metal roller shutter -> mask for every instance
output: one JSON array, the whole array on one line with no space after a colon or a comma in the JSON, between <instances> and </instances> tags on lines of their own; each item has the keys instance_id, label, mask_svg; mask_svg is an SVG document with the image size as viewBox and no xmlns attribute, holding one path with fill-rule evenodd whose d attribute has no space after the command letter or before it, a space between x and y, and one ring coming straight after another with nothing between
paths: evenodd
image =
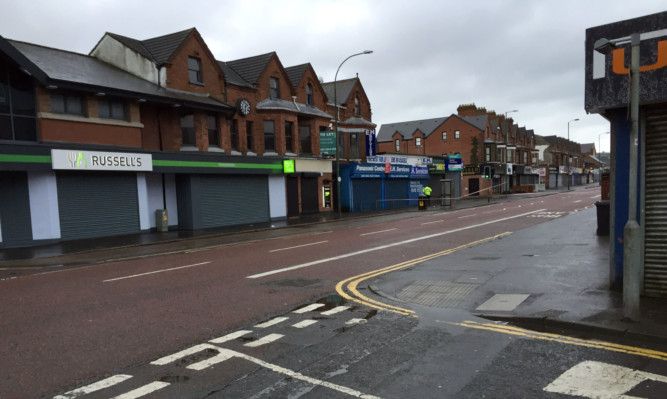
<instances>
[{"instance_id":1,"label":"metal roller shutter","mask_svg":"<svg viewBox=\"0 0 667 399\"><path fill-rule=\"evenodd\" d=\"M302 214L311 214L319 212L319 204L318 200L319 196L318 183L318 178L302 177L301 180L301 192Z\"/></svg>"},{"instance_id":2,"label":"metal roller shutter","mask_svg":"<svg viewBox=\"0 0 667 399\"><path fill-rule=\"evenodd\" d=\"M384 207L389 209L394 208L404 207L408 205L408 180L400 179L395 180L389 179L385 179L385 202Z\"/></svg>"},{"instance_id":3,"label":"metal roller shutter","mask_svg":"<svg viewBox=\"0 0 667 399\"><path fill-rule=\"evenodd\" d=\"M266 176L235 176L201 175L201 195L202 227L207 228L228 226L263 222L270 221L268 181Z\"/></svg>"},{"instance_id":4,"label":"metal roller shutter","mask_svg":"<svg viewBox=\"0 0 667 399\"><path fill-rule=\"evenodd\" d=\"M0 227L2 230L2 246L7 247L17 247L30 245L32 241L32 235L29 191L27 179L27 174L24 172L8 172L4 171L0 173Z\"/></svg>"},{"instance_id":5,"label":"metal roller shutter","mask_svg":"<svg viewBox=\"0 0 667 399\"><path fill-rule=\"evenodd\" d=\"M382 183L380 179L353 179L353 210L357 212L364 211L376 210L376 201L382 198Z\"/></svg>"},{"instance_id":6,"label":"metal roller shutter","mask_svg":"<svg viewBox=\"0 0 667 399\"><path fill-rule=\"evenodd\" d=\"M135 174L125 173L100 173L70 174L62 173L57 175L58 198L61 230L61 236L63 240L68 240L139 233L140 229L138 205L137 179Z\"/></svg>"},{"instance_id":7,"label":"metal roller shutter","mask_svg":"<svg viewBox=\"0 0 667 399\"><path fill-rule=\"evenodd\" d=\"M644 223L645 239L644 266L644 294L648 296L661 297L667 297L667 184L667 156L667 111L654 109L647 111L646 122L646 156L645 219Z\"/></svg>"}]
</instances>

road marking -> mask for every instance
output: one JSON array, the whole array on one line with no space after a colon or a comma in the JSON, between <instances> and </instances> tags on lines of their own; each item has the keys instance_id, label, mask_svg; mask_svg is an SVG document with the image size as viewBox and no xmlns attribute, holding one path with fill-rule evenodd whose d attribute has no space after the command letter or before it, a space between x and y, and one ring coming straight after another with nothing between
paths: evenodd
<instances>
[{"instance_id":1,"label":"road marking","mask_svg":"<svg viewBox=\"0 0 667 399\"><path fill-rule=\"evenodd\" d=\"M444 222L446 220L438 220L434 221L421 223L421 225L426 225L438 223Z\"/></svg>"},{"instance_id":2,"label":"road marking","mask_svg":"<svg viewBox=\"0 0 667 399\"><path fill-rule=\"evenodd\" d=\"M458 217L459 219L466 218L478 215L475 212L475 214L460 216Z\"/></svg>"},{"instance_id":3,"label":"road marking","mask_svg":"<svg viewBox=\"0 0 667 399\"><path fill-rule=\"evenodd\" d=\"M391 228L393 229L389 229L378 231L372 232L360 234L360 236L365 236L370 235L387 232L397 230L397 228Z\"/></svg>"},{"instance_id":4,"label":"road marking","mask_svg":"<svg viewBox=\"0 0 667 399\"><path fill-rule=\"evenodd\" d=\"M326 241L322 241L313 243L305 244L301 245L278 249L270 250L269 253L275 252L288 250L305 247L310 246L317 245L329 242L327 239Z\"/></svg>"},{"instance_id":5,"label":"road marking","mask_svg":"<svg viewBox=\"0 0 667 399\"><path fill-rule=\"evenodd\" d=\"M255 325L256 328L267 328L280 323L289 319L289 317L277 317L275 318L270 320L266 322Z\"/></svg>"},{"instance_id":6,"label":"road marking","mask_svg":"<svg viewBox=\"0 0 667 399\"><path fill-rule=\"evenodd\" d=\"M190 365L186 367L187 369L199 371L203 370L209 367L230 359L232 357L226 352L221 351L219 347L215 349L220 353L212 357Z\"/></svg>"},{"instance_id":7,"label":"road marking","mask_svg":"<svg viewBox=\"0 0 667 399\"><path fill-rule=\"evenodd\" d=\"M270 334L257 340L246 344L243 346L250 347L257 347L270 343L274 342L284 337L284 335L280 334Z\"/></svg>"},{"instance_id":8,"label":"road marking","mask_svg":"<svg viewBox=\"0 0 667 399\"><path fill-rule=\"evenodd\" d=\"M212 263L209 261L200 263L188 265L172 268L159 270L150 272L133 275L116 278L105 280L103 280L104 283L133 278L160 273L177 270L194 267L208 264Z\"/></svg>"},{"instance_id":9,"label":"road marking","mask_svg":"<svg viewBox=\"0 0 667 399\"><path fill-rule=\"evenodd\" d=\"M352 252L328 258L322 259L301 264L265 272L249 276L247 278L255 279L308 267L346 258L394 247L433 238L466 230L484 226L504 221L527 216L536 213L545 211L545 209L538 210L498 219L473 225L437 233L425 236L418 237L394 243Z\"/></svg>"},{"instance_id":10,"label":"road marking","mask_svg":"<svg viewBox=\"0 0 667 399\"><path fill-rule=\"evenodd\" d=\"M115 385L132 378L132 375L127 375L119 374L86 386L64 393L64 394L53 397L53 399L73 399L83 395L89 394Z\"/></svg>"},{"instance_id":11,"label":"road marking","mask_svg":"<svg viewBox=\"0 0 667 399\"><path fill-rule=\"evenodd\" d=\"M590 398L632 398L639 399L633 396L624 396L636 386L645 381L650 380L667 383L667 377L655 374L640 371L620 366L593 361L584 361L569 369L546 387L543 391Z\"/></svg>"},{"instance_id":12,"label":"road marking","mask_svg":"<svg viewBox=\"0 0 667 399\"><path fill-rule=\"evenodd\" d=\"M601 197L601 195L598 195L590 197L591 199L595 199L596 198Z\"/></svg>"},{"instance_id":13,"label":"road marking","mask_svg":"<svg viewBox=\"0 0 667 399\"><path fill-rule=\"evenodd\" d=\"M577 201L572 202L574 203L578 203L583 201L581 200L577 200Z\"/></svg>"},{"instance_id":14,"label":"road marking","mask_svg":"<svg viewBox=\"0 0 667 399\"><path fill-rule=\"evenodd\" d=\"M302 329L317 323L318 322L317 320L307 319L293 325L292 326L292 327Z\"/></svg>"},{"instance_id":15,"label":"road marking","mask_svg":"<svg viewBox=\"0 0 667 399\"><path fill-rule=\"evenodd\" d=\"M349 325L358 324L362 324L367 322L367 320L362 318L353 318L349 320L344 324Z\"/></svg>"},{"instance_id":16,"label":"road marking","mask_svg":"<svg viewBox=\"0 0 667 399\"><path fill-rule=\"evenodd\" d=\"M495 236L476 241L454 248L387 267L348 278L340 282L336 286L336 291L345 298L376 309L383 310L403 315L410 315L416 313L412 310L383 303L364 296L357 289L358 284L363 281L377 276L409 267L419 263L452 253L484 242L503 237L511 233L507 232ZM347 289L350 293L345 292L345 286L347 284Z\"/></svg>"},{"instance_id":17,"label":"road marking","mask_svg":"<svg viewBox=\"0 0 667 399\"><path fill-rule=\"evenodd\" d=\"M250 333L252 333L252 331L248 330L240 330L233 333L228 334L224 336L210 340L209 342L218 344L234 340Z\"/></svg>"},{"instance_id":18,"label":"road marking","mask_svg":"<svg viewBox=\"0 0 667 399\"><path fill-rule=\"evenodd\" d=\"M291 313L301 314L309 312L317 309L321 307L325 306L325 304L318 303L314 303L294 311Z\"/></svg>"},{"instance_id":19,"label":"road marking","mask_svg":"<svg viewBox=\"0 0 667 399\"><path fill-rule=\"evenodd\" d=\"M169 383L156 381L131 391L113 398L111 399L135 399L144 396L161 389L169 385Z\"/></svg>"},{"instance_id":20,"label":"road marking","mask_svg":"<svg viewBox=\"0 0 667 399\"><path fill-rule=\"evenodd\" d=\"M491 323L479 323L472 321L467 321L460 323L435 320L435 322L461 326L462 327L478 329L519 336L532 339L539 339L573 345L593 348L622 353L663 360L667 360L667 353L654 350L623 345L602 341L581 339L555 334L538 332L515 327L497 322Z\"/></svg>"},{"instance_id":21,"label":"road marking","mask_svg":"<svg viewBox=\"0 0 667 399\"><path fill-rule=\"evenodd\" d=\"M322 312L321 314L326 316L330 316L344 311L350 309L350 307L348 306L338 306L330 310Z\"/></svg>"},{"instance_id":22,"label":"road marking","mask_svg":"<svg viewBox=\"0 0 667 399\"><path fill-rule=\"evenodd\" d=\"M200 344L183 350L174 354L163 357L150 363L151 364L160 366L165 365L182 358L208 349L219 350L219 348L213 345L207 344Z\"/></svg>"}]
</instances>

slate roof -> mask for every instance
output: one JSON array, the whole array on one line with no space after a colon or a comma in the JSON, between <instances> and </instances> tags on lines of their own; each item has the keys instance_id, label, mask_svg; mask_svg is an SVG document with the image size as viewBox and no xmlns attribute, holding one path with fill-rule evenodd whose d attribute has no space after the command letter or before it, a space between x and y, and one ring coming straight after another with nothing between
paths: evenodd
<instances>
[{"instance_id":1,"label":"slate roof","mask_svg":"<svg viewBox=\"0 0 667 399\"><path fill-rule=\"evenodd\" d=\"M246 58L232 61L227 61L226 65L233 70L248 83L252 85L256 85L257 81L266 67L266 66L273 56L277 56L275 52L264 54Z\"/></svg>"},{"instance_id":2,"label":"slate roof","mask_svg":"<svg viewBox=\"0 0 667 399\"><path fill-rule=\"evenodd\" d=\"M251 88L255 88L252 84L244 80L235 70L228 66L225 62L221 61L217 61L219 66L223 70L225 77L226 82L233 85Z\"/></svg>"},{"instance_id":3,"label":"slate roof","mask_svg":"<svg viewBox=\"0 0 667 399\"><path fill-rule=\"evenodd\" d=\"M7 42L16 49L45 74L48 81L41 83L82 90L109 92L113 94L138 98L149 97L155 100L185 102L211 107L216 110L227 109L234 109L231 105L224 103L206 95L202 95L165 89L133 75L91 56L15 41Z\"/></svg>"},{"instance_id":4,"label":"slate roof","mask_svg":"<svg viewBox=\"0 0 667 399\"><path fill-rule=\"evenodd\" d=\"M585 143L587 144L582 144L580 145L581 149L581 153L587 153L591 152L594 146L594 143Z\"/></svg>"},{"instance_id":5,"label":"slate roof","mask_svg":"<svg viewBox=\"0 0 667 399\"><path fill-rule=\"evenodd\" d=\"M334 103L334 98L339 103L335 105L342 105L346 103L354 86L357 82L359 78L353 78L351 79L343 80L335 82L335 88L336 93L334 93L334 82L328 82L322 84L323 89L330 102Z\"/></svg>"},{"instance_id":6,"label":"slate roof","mask_svg":"<svg viewBox=\"0 0 667 399\"><path fill-rule=\"evenodd\" d=\"M157 65L161 65L169 61L170 57L179 47L182 43L196 28L191 28L186 30L140 41L135 39L130 38L116 34L108 33L107 34L125 45L129 48L141 54L147 58L153 60Z\"/></svg>"},{"instance_id":7,"label":"slate roof","mask_svg":"<svg viewBox=\"0 0 667 399\"><path fill-rule=\"evenodd\" d=\"M380 129L377 136L377 142L383 142L392 141L393 134L397 132L405 138L412 138L412 135L418 130L422 132L426 136L430 135L436 128L444 123L449 117L445 117L443 118L436 118L395 123L385 124L381 125Z\"/></svg>"},{"instance_id":8,"label":"slate roof","mask_svg":"<svg viewBox=\"0 0 667 399\"><path fill-rule=\"evenodd\" d=\"M304 75L308 69L309 65L308 63L304 64L285 68L285 71L293 87L296 87L301 81Z\"/></svg>"}]
</instances>

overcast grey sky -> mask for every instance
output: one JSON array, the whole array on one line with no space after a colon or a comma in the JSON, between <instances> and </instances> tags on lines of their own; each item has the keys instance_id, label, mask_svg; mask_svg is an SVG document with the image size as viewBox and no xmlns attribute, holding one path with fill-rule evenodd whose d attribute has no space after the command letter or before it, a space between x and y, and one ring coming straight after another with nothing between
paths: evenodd
<instances>
[{"instance_id":1,"label":"overcast grey sky","mask_svg":"<svg viewBox=\"0 0 667 399\"><path fill-rule=\"evenodd\" d=\"M665 0L637 0L632 2L617 0L487 0L467 1L385 0L381 1L347 0L335 1L307 0L255 1L201 0L132 0L1 0L0 33L3 37L87 54L107 31L141 40L196 27L217 59L227 61L275 51L285 67L310 62L318 75L326 81L333 81L337 68L348 55L371 49L373 54L354 57L343 65L338 75L339 80L353 77L358 73L372 106L374 123L381 124L449 116L459 105L472 103L500 113L518 109L512 116L519 125L534 130L536 134L567 137L567 122L578 117L580 121L570 123L570 139L581 143L602 142L602 150L609 151L609 132L609 123L597 114L586 115L584 108L584 44L586 28L665 11Z\"/></svg>"}]
</instances>

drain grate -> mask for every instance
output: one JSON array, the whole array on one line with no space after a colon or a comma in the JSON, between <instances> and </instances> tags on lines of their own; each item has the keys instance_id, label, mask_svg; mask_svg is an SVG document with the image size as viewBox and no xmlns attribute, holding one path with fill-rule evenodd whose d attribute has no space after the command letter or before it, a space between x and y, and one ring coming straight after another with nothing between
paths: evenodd
<instances>
[{"instance_id":1,"label":"drain grate","mask_svg":"<svg viewBox=\"0 0 667 399\"><path fill-rule=\"evenodd\" d=\"M467 283L461 283L445 281L418 281L403 288L397 295L398 299L411 303L419 304L427 306L449 308L455 307L471 292L479 286L479 284Z\"/></svg>"}]
</instances>

